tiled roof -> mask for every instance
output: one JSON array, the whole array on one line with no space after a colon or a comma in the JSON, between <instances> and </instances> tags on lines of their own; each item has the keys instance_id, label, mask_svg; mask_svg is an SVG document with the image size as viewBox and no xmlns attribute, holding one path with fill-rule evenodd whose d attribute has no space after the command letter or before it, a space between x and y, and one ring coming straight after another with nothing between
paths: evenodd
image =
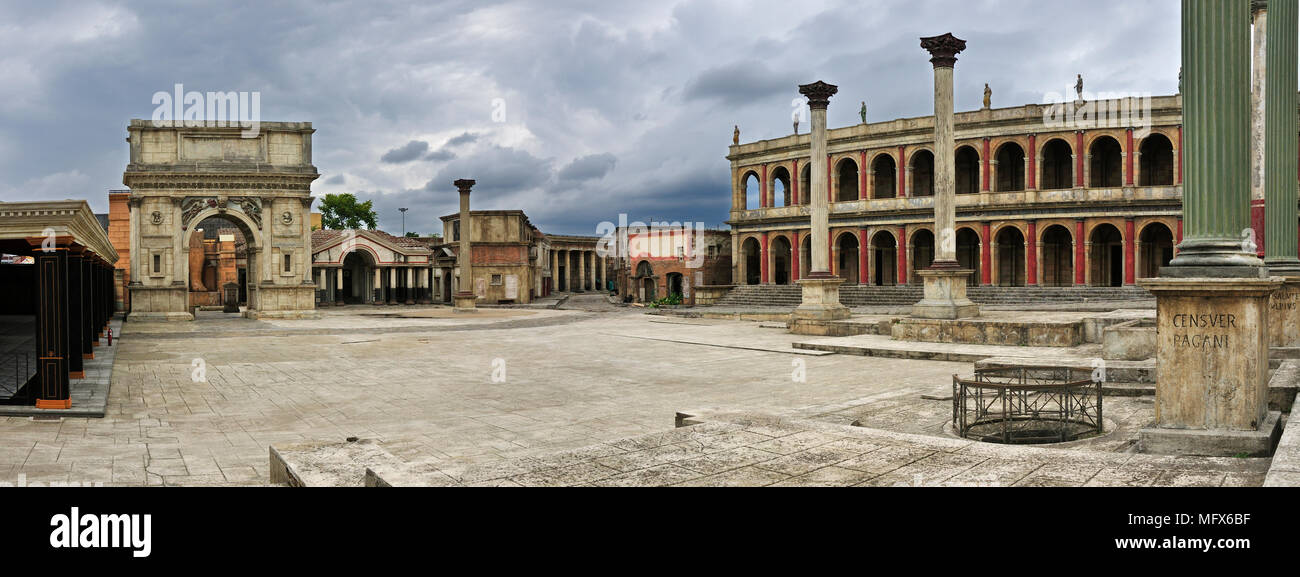
<instances>
[{"instance_id":1,"label":"tiled roof","mask_svg":"<svg viewBox=\"0 0 1300 577\"><path fill-rule=\"evenodd\" d=\"M395 236L380 230L356 231L363 232L395 246L406 249L413 249L417 251L426 251L430 248L426 242L420 239ZM339 240L346 231L330 230L314 230L311 241L314 251Z\"/></svg>"}]
</instances>

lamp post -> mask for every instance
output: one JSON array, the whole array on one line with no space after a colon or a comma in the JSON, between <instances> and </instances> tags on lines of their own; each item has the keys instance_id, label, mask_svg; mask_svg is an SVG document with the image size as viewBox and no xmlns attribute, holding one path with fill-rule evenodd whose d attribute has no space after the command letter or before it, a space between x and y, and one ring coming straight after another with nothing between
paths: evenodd
<instances>
[{"instance_id":1,"label":"lamp post","mask_svg":"<svg viewBox=\"0 0 1300 577\"><path fill-rule=\"evenodd\" d=\"M405 237L406 235L405 217L406 213L410 208L398 208L402 215L402 236Z\"/></svg>"}]
</instances>

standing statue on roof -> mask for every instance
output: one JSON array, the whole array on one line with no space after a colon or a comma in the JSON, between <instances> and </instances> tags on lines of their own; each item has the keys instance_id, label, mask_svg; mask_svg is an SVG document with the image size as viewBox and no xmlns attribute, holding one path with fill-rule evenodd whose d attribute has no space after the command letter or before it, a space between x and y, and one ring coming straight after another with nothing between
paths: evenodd
<instances>
[{"instance_id":1,"label":"standing statue on roof","mask_svg":"<svg viewBox=\"0 0 1300 577\"><path fill-rule=\"evenodd\" d=\"M859 112L860 119L862 124L867 124L867 108L865 102L866 101L862 101L861 106Z\"/></svg>"},{"instance_id":2,"label":"standing statue on roof","mask_svg":"<svg viewBox=\"0 0 1300 577\"><path fill-rule=\"evenodd\" d=\"M1081 74L1077 75L1077 81L1075 87L1076 92L1079 100L1083 100L1084 85L1084 81Z\"/></svg>"},{"instance_id":3,"label":"standing statue on roof","mask_svg":"<svg viewBox=\"0 0 1300 577\"><path fill-rule=\"evenodd\" d=\"M740 131L737 124L735 126L733 136L733 145L739 145L740 137Z\"/></svg>"}]
</instances>

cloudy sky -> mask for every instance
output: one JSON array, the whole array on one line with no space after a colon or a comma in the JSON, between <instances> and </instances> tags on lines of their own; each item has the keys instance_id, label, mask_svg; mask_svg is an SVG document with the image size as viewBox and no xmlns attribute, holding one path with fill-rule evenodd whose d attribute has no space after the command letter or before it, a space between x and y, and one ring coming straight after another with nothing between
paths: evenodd
<instances>
[{"instance_id":1,"label":"cloudy sky","mask_svg":"<svg viewBox=\"0 0 1300 577\"><path fill-rule=\"evenodd\" d=\"M627 213L631 218L722 223L729 208L727 149L735 123L746 141L787 135L798 84L824 79L841 87L830 109L831 126L854 125L859 101L867 100L873 122L931 113L931 68L917 38L951 31L970 42L957 67L957 110L979 109L984 82L993 85L995 107L1041 102L1048 93L1065 93L1082 72L1089 91L1175 93L1179 63L1178 0L1059 2L1048 0L667 1L577 0L305 1L210 3L0 0L0 200L86 198L97 211L107 211L106 190L121 187L127 120L152 116L152 96L181 82L187 91L260 91L263 119L314 123L314 163L321 173L313 194L351 192L375 202L383 229L400 232L399 207L409 207L406 229L426 234L440 231L439 217L457 210L453 179L477 178L475 209L522 209L547 233L594 234L597 224Z\"/></svg>"}]
</instances>

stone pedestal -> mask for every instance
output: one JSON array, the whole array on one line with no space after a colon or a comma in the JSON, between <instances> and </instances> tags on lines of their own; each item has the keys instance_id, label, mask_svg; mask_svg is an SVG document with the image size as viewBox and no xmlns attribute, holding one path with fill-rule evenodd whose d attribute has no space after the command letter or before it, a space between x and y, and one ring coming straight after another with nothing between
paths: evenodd
<instances>
[{"instance_id":1,"label":"stone pedestal","mask_svg":"<svg viewBox=\"0 0 1300 577\"><path fill-rule=\"evenodd\" d=\"M476 308L477 295L472 292L460 292L453 295L454 311L458 313L475 312Z\"/></svg>"},{"instance_id":2,"label":"stone pedestal","mask_svg":"<svg viewBox=\"0 0 1300 577\"><path fill-rule=\"evenodd\" d=\"M912 307L912 317L921 319L952 320L979 317L980 313L979 307L967 298L967 280L973 271L958 269L931 269L917 272L924 280L924 299Z\"/></svg>"},{"instance_id":3,"label":"stone pedestal","mask_svg":"<svg viewBox=\"0 0 1300 577\"><path fill-rule=\"evenodd\" d=\"M1285 274L1282 287L1272 294L1269 304L1269 336L1270 346L1274 348L1295 348L1300 347L1300 276L1290 276L1290 272Z\"/></svg>"},{"instance_id":4,"label":"stone pedestal","mask_svg":"<svg viewBox=\"0 0 1300 577\"><path fill-rule=\"evenodd\" d=\"M1139 434L1143 453L1229 457L1245 455L1262 458L1270 455L1280 432L1280 415L1268 409L1269 351L1269 296L1282 285L1282 279L1164 278L1143 281L1139 284L1157 296L1158 316L1156 423Z\"/></svg>"},{"instance_id":5,"label":"stone pedestal","mask_svg":"<svg viewBox=\"0 0 1300 577\"><path fill-rule=\"evenodd\" d=\"M851 318L851 311L839 302L839 289L845 280L838 277L828 277L826 278L806 278L797 282L802 287L802 304L792 313L789 331L794 334L813 336L820 336L826 334L826 324Z\"/></svg>"}]
</instances>

